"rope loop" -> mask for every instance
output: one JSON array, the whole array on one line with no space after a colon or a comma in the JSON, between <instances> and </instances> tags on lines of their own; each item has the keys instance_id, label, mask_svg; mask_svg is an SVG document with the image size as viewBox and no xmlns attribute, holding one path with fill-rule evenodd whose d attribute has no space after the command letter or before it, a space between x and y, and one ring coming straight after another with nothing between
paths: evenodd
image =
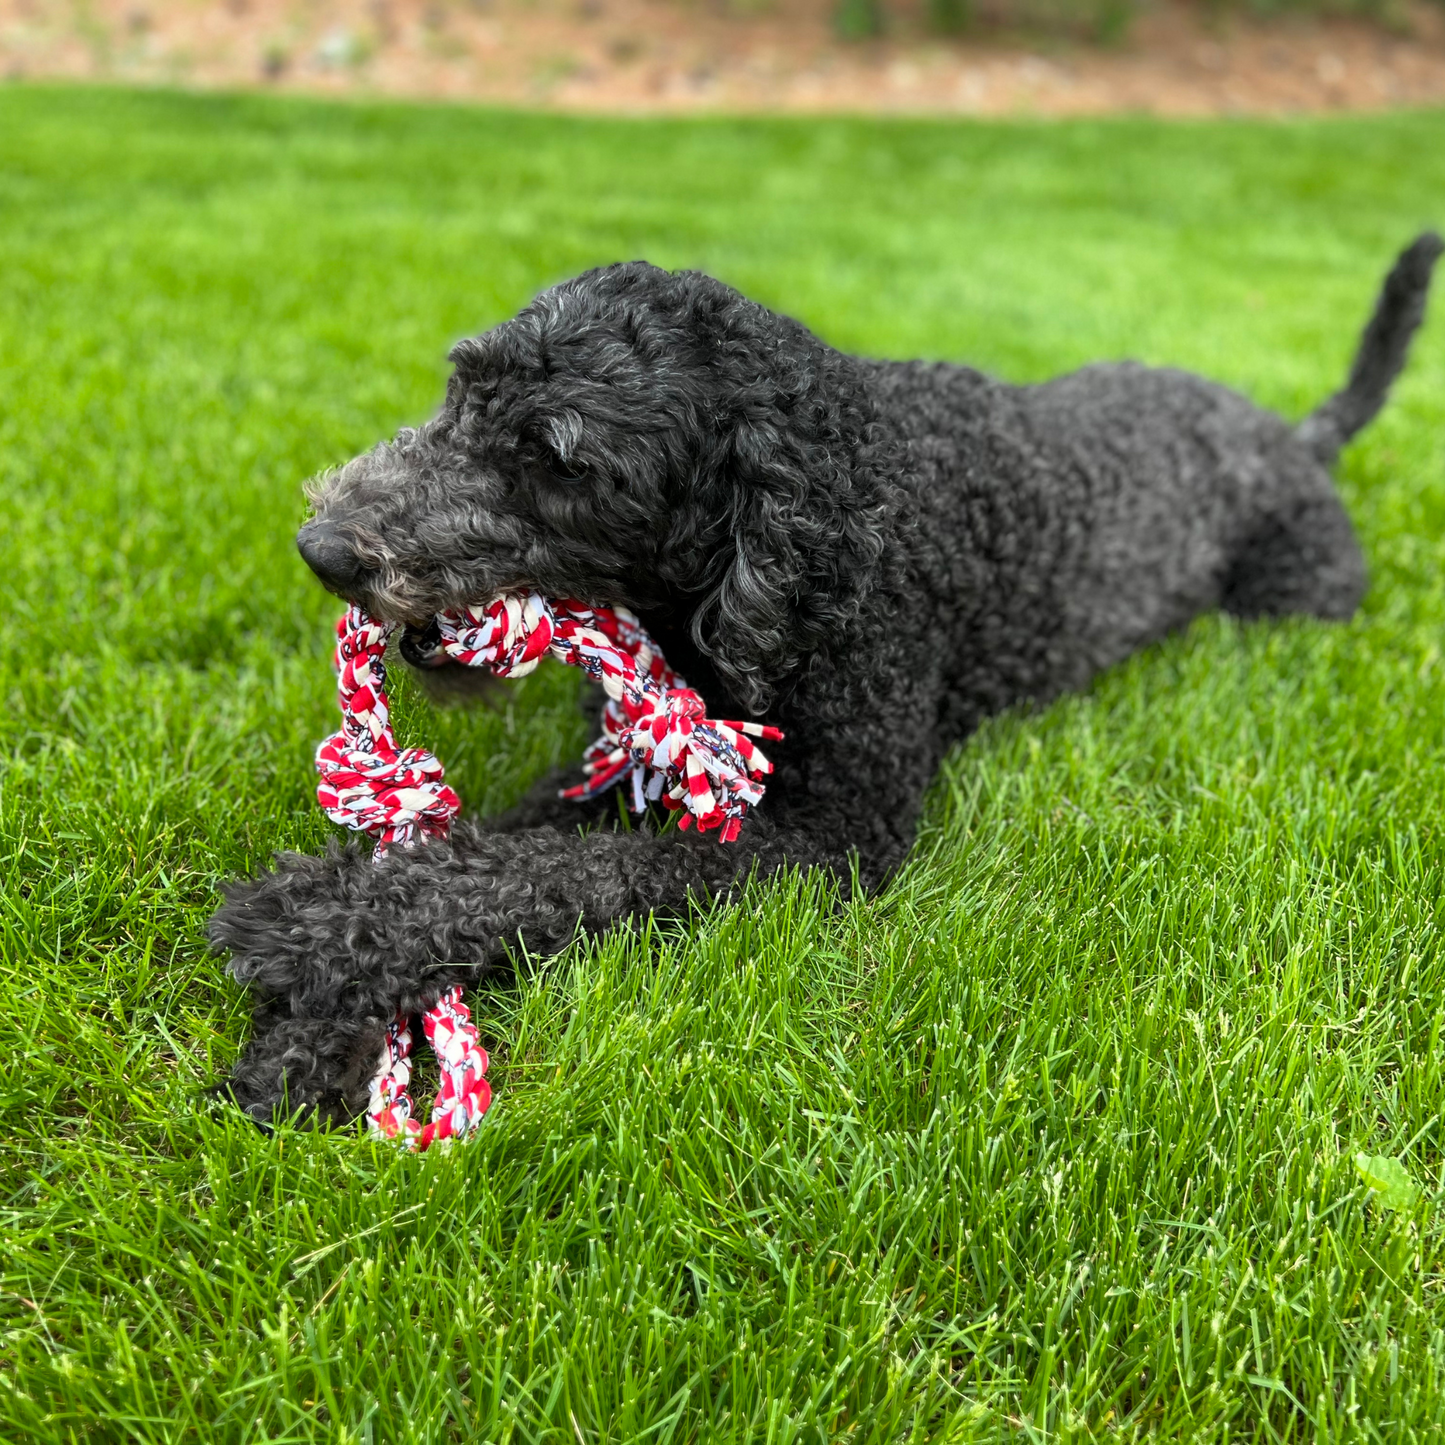
<instances>
[{"instance_id":1,"label":"rope loop","mask_svg":"<svg viewBox=\"0 0 1445 1445\"><path fill-rule=\"evenodd\" d=\"M424 1151L436 1142L462 1138L476 1126L491 1104L492 1092L485 1075L490 1061L462 999L462 987L454 987L442 995L422 1016L424 1032L440 1063L441 1081L428 1124L422 1125L412 1115L413 1105L409 1093L413 1039L410 1018L400 1015L388 1026L367 1112L368 1124L373 1137L384 1139L402 1138L410 1150Z\"/></svg>"}]
</instances>

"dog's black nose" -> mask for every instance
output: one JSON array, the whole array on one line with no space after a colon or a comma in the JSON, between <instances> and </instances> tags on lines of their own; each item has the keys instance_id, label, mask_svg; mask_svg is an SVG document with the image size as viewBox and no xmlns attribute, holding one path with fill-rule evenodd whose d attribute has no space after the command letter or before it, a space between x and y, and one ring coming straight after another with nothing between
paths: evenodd
<instances>
[{"instance_id":1,"label":"dog's black nose","mask_svg":"<svg viewBox=\"0 0 1445 1445\"><path fill-rule=\"evenodd\" d=\"M326 586L333 589L341 589L354 582L361 572L361 564L354 550L334 525L326 520L313 520L302 526L297 537L297 546L305 562Z\"/></svg>"}]
</instances>

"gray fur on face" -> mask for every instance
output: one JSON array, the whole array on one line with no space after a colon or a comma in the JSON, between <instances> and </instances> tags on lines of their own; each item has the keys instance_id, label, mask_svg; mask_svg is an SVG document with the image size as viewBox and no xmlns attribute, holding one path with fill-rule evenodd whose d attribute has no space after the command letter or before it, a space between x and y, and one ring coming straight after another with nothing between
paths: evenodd
<instances>
[{"instance_id":1,"label":"gray fur on face","mask_svg":"<svg viewBox=\"0 0 1445 1445\"><path fill-rule=\"evenodd\" d=\"M766 797L732 846L683 832L616 831L616 800L562 803L551 779L517 810L375 866L356 845L316 858L282 854L273 873L232 888L210 931L258 999L257 1028L229 1088L260 1121L284 1103L341 1119L358 1110L386 1021L429 1004L446 987L503 971L515 944L537 955L647 912L673 915L787 866L824 868L845 888L880 886L910 847L924 792L944 751L997 710L1067 690L1211 607L1250 618L1296 612L1347 619L1365 588L1364 561L1327 469L1341 445L1376 413L1404 360L1442 243L1427 234L1402 255L1386 284L1347 385L1299 427L1198 376L1128 364L1094 366L1039 386L1011 387L965 367L855 359L708 277L632 263L590 272L547 293L495 332L459 344L441 413L320 481L301 545L334 588L381 616L410 621L514 587L633 607L715 716L765 716L786 730Z\"/></svg>"}]
</instances>

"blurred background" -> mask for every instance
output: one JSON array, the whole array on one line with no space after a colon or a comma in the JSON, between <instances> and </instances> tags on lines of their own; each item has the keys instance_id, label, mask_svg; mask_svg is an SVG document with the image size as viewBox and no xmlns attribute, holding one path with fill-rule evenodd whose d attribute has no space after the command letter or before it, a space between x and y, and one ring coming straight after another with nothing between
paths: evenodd
<instances>
[{"instance_id":1,"label":"blurred background","mask_svg":"<svg viewBox=\"0 0 1445 1445\"><path fill-rule=\"evenodd\" d=\"M1445 100L1445 6L1438 0L0 0L0 75L12 81L55 77L479 100L612 112L740 110L1066 115L1125 111L1160 115L1265 114L1372 109Z\"/></svg>"}]
</instances>

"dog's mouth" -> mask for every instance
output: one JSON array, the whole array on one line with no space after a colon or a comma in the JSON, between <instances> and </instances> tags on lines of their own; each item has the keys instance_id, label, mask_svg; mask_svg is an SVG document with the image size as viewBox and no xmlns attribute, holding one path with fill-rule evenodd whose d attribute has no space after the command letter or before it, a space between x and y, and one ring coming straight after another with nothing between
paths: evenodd
<instances>
[{"instance_id":1,"label":"dog's mouth","mask_svg":"<svg viewBox=\"0 0 1445 1445\"><path fill-rule=\"evenodd\" d=\"M405 624L398 646L403 659L413 667L426 670L442 667L448 664L449 660L443 648L441 632L437 619L434 615L422 627L412 623Z\"/></svg>"}]
</instances>

